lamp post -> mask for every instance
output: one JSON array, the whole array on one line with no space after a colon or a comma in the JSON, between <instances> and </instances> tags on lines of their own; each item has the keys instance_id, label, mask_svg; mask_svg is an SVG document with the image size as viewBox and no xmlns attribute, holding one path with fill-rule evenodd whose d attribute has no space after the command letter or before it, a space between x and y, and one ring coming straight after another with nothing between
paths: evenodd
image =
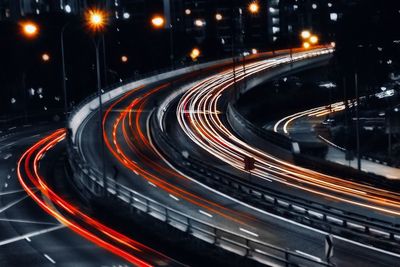
<instances>
[{"instance_id":1,"label":"lamp post","mask_svg":"<svg viewBox=\"0 0 400 267\"><path fill-rule=\"evenodd\" d=\"M250 3L248 7L249 12L253 14L257 14L258 13L260 8L258 2L255 1L255 2Z\"/></svg>"},{"instance_id":2,"label":"lamp post","mask_svg":"<svg viewBox=\"0 0 400 267\"><path fill-rule=\"evenodd\" d=\"M65 57L64 38L65 29L71 24L68 21L62 28L60 34L60 42L61 50L62 70L62 84L63 88L64 104L64 111L66 118L67 116L68 112L68 108L67 89L67 82L66 84L67 79L66 74Z\"/></svg>"},{"instance_id":3,"label":"lamp post","mask_svg":"<svg viewBox=\"0 0 400 267\"><path fill-rule=\"evenodd\" d=\"M20 22L19 24L21 28L21 33L28 39L33 39L37 37L39 33L40 28L37 24L31 21ZM24 70L22 76L22 84L23 90L24 104L25 108L24 109L24 118L25 122L27 122L28 114L27 115L28 109L28 102L26 90L26 70Z\"/></svg>"},{"instance_id":4,"label":"lamp post","mask_svg":"<svg viewBox=\"0 0 400 267\"><path fill-rule=\"evenodd\" d=\"M170 61L172 69L176 68L175 67L175 63L174 48L174 40L173 36L174 32L174 26L172 22L172 18L171 17L169 24L169 32L170 52ZM159 29L165 26L166 20L165 18L159 15L154 15L151 20L151 23L154 28Z\"/></svg>"},{"instance_id":5,"label":"lamp post","mask_svg":"<svg viewBox=\"0 0 400 267\"><path fill-rule=\"evenodd\" d=\"M28 21L29 22L24 22L20 23L22 29L22 33L23 33L25 37L30 38L35 38L39 33L39 27L36 23Z\"/></svg>"},{"instance_id":6,"label":"lamp post","mask_svg":"<svg viewBox=\"0 0 400 267\"><path fill-rule=\"evenodd\" d=\"M106 173L105 150L105 146L103 134L104 133L103 118L103 108L101 86L101 82L100 59L100 52L99 50L102 33L107 23L106 18L106 12L101 10L94 9L92 10L88 10L86 14L87 25L90 31L95 35L93 40L95 49L96 59L97 88L98 97L99 101L99 120L100 134L102 149L102 161L103 169L102 167L103 190L103 194L106 195L107 193L107 180Z\"/></svg>"}]
</instances>

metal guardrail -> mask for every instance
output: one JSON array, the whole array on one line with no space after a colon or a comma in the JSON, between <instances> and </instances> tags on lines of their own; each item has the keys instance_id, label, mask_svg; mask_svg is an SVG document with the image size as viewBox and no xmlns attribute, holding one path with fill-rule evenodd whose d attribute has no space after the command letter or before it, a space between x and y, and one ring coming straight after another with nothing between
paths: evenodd
<instances>
[{"instance_id":1,"label":"metal guardrail","mask_svg":"<svg viewBox=\"0 0 400 267\"><path fill-rule=\"evenodd\" d=\"M286 150L291 151L292 151L292 143L294 142L290 137L268 130L260 129L260 128L249 122L238 112L237 111L231 103L228 103L227 112L228 116L233 116L231 117L236 118L242 123L244 123L246 128L251 129L249 130L261 137L265 140L274 144Z\"/></svg>"},{"instance_id":2,"label":"metal guardrail","mask_svg":"<svg viewBox=\"0 0 400 267\"><path fill-rule=\"evenodd\" d=\"M102 196L121 203L129 207L130 212L138 210L190 235L213 245L234 253L257 261L267 265L294 266L331 266L330 264L319 260L315 258L311 258L298 253L294 252L254 239L236 233L216 226L212 224L195 218L153 200L144 195L116 182L112 179L108 178L108 191L106 196L102 195L103 189L102 180L98 178L102 175L83 162L77 151L73 150L71 142L68 146L69 163L73 173L72 177L75 184L81 192L88 196Z\"/></svg>"}]
</instances>

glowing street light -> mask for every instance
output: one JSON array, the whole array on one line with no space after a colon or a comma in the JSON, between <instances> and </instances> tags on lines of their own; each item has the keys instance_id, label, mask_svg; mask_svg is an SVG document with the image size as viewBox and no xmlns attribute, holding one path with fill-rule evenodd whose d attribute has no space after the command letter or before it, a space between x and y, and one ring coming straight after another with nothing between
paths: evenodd
<instances>
[{"instance_id":1,"label":"glowing street light","mask_svg":"<svg viewBox=\"0 0 400 267\"><path fill-rule=\"evenodd\" d=\"M154 27L159 28L163 27L165 23L165 19L161 16L157 15L152 18L151 22Z\"/></svg>"},{"instance_id":2,"label":"glowing street light","mask_svg":"<svg viewBox=\"0 0 400 267\"><path fill-rule=\"evenodd\" d=\"M190 56L193 61L197 60L197 59L200 55L201 53L199 49L198 48L194 48L194 50L193 48L190 54Z\"/></svg>"},{"instance_id":3,"label":"glowing street light","mask_svg":"<svg viewBox=\"0 0 400 267\"><path fill-rule=\"evenodd\" d=\"M102 40L102 34L107 24L107 14L105 11L98 9L89 9L85 14L86 23L89 29L95 34L93 37L93 41L95 49L96 59L96 65L97 87L97 91L99 102L99 107L98 111L99 115L99 122L100 126L99 128L100 132L100 136L102 136L104 132L103 119L103 106L101 85L100 62L100 53L99 49L100 45L100 40ZM107 186L106 168L105 155L105 145L104 140L102 137L101 140L102 156L101 154L102 162L102 170L103 190L103 194L106 195L108 191Z\"/></svg>"},{"instance_id":4,"label":"glowing street light","mask_svg":"<svg viewBox=\"0 0 400 267\"><path fill-rule=\"evenodd\" d=\"M304 42L303 44L303 48L308 49L309 49L311 45L310 44L309 42Z\"/></svg>"},{"instance_id":5,"label":"glowing street light","mask_svg":"<svg viewBox=\"0 0 400 267\"><path fill-rule=\"evenodd\" d=\"M205 26L205 21L202 19L197 19L194 21L194 25L197 27L201 27Z\"/></svg>"},{"instance_id":6,"label":"glowing street light","mask_svg":"<svg viewBox=\"0 0 400 267\"><path fill-rule=\"evenodd\" d=\"M43 53L41 57L43 62L47 62L50 61L50 55L47 53Z\"/></svg>"},{"instance_id":7,"label":"glowing street light","mask_svg":"<svg viewBox=\"0 0 400 267\"><path fill-rule=\"evenodd\" d=\"M91 9L86 12L86 18L87 24L90 30L91 30L94 32L102 31L106 25L107 23L107 15L105 11L98 9Z\"/></svg>"},{"instance_id":8,"label":"glowing street light","mask_svg":"<svg viewBox=\"0 0 400 267\"><path fill-rule=\"evenodd\" d=\"M221 21L223 18L222 14L218 13L215 15L215 17L217 21Z\"/></svg>"},{"instance_id":9,"label":"glowing street light","mask_svg":"<svg viewBox=\"0 0 400 267\"><path fill-rule=\"evenodd\" d=\"M303 39L307 39L311 37L311 32L307 30L305 30L301 32L301 36Z\"/></svg>"},{"instance_id":10,"label":"glowing street light","mask_svg":"<svg viewBox=\"0 0 400 267\"><path fill-rule=\"evenodd\" d=\"M32 38L38 35L39 29L38 25L32 22L23 22L25 23L21 23L22 30L23 34L27 37Z\"/></svg>"},{"instance_id":11,"label":"glowing street light","mask_svg":"<svg viewBox=\"0 0 400 267\"><path fill-rule=\"evenodd\" d=\"M128 57L124 55L121 57L121 61L124 63L127 63L128 61Z\"/></svg>"},{"instance_id":12,"label":"glowing street light","mask_svg":"<svg viewBox=\"0 0 400 267\"><path fill-rule=\"evenodd\" d=\"M260 8L258 3L257 2L252 2L248 7L248 11L249 9L250 13L255 14L259 12L259 8Z\"/></svg>"},{"instance_id":13,"label":"glowing street light","mask_svg":"<svg viewBox=\"0 0 400 267\"><path fill-rule=\"evenodd\" d=\"M316 35L312 35L310 38L311 45L312 44L317 44L319 40L319 39Z\"/></svg>"}]
</instances>

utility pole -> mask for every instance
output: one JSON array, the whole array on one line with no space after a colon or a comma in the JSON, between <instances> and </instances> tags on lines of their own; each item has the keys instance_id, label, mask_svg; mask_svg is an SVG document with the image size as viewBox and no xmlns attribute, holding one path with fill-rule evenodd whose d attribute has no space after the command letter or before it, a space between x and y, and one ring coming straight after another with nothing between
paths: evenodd
<instances>
[{"instance_id":1,"label":"utility pole","mask_svg":"<svg viewBox=\"0 0 400 267\"><path fill-rule=\"evenodd\" d=\"M355 76L355 84L356 104L356 139L357 159L357 168L360 172L361 170L361 163L360 144L360 125L359 106L360 104L358 82L358 75L356 71Z\"/></svg>"}]
</instances>

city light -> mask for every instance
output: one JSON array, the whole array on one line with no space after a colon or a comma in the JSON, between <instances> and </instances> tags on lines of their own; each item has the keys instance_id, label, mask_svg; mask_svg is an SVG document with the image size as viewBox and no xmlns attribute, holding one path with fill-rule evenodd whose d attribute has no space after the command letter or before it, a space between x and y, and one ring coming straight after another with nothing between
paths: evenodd
<instances>
[{"instance_id":1,"label":"city light","mask_svg":"<svg viewBox=\"0 0 400 267\"><path fill-rule=\"evenodd\" d=\"M121 61L124 63L128 62L128 57L124 55L121 57Z\"/></svg>"},{"instance_id":2,"label":"city light","mask_svg":"<svg viewBox=\"0 0 400 267\"><path fill-rule=\"evenodd\" d=\"M126 12L123 13L123 18L125 19L129 19L130 17L130 13Z\"/></svg>"},{"instance_id":3,"label":"city light","mask_svg":"<svg viewBox=\"0 0 400 267\"><path fill-rule=\"evenodd\" d=\"M27 37L31 38L36 37L39 31L39 27L35 23L31 22L23 22L25 23L21 23L22 30L23 34Z\"/></svg>"},{"instance_id":4,"label":"city light","mask_svg":"<svg viewBox=\"0 0 400 267\"><path fill-rule=\"evenodd\" d=\"M310 44L309 42L304 42L303 44L303 48L308 49L309 49L311 45Z\"/></svg>"},{"instance_id":5,"label":"city light","mask_svg":"<svg viewBox=\"0 0 400 267\"><path fill-rule=\"evenodd\" d=\"M95 32L102 31L106 25L107 23L107 15L105 11L98 9L89 9L86 13L86 21L89 28L91 30Z\"/></svg>"},{"instance_id":6,"label":"city light","mask_svg":"<svg viewBox=\"0 0 400 267\"><path fill-rule=\"evenodd\" d=\"M47 53L43 53L41 57L42 59L42 61L47 62L50 60L50 55Z\"/></svg>"},{"instance_id":7,"label":"city light","mask_svg":"<svg viewBox=\"0 0 400 267\"><path fill-rule=\"evenodd\" d=\"M204 20L200 19L196 19L194 22L194 25L198 27L203 27L205 24Z\"/></svg>"},{"instance_id":8,"label":"city light","mask_svg":"<svg viewBox=\"0 0 400 267\"><path fill-rule=\"evenodd\" d=\"M218 12L215 16L215 17L217 21L221 21L223 18L223 16L219 13Z\"/></svg>"},{"instance_id":9,"label":"city light","mask_svg":"<svg viewBox=\"0 0 400 267\"><path fill-rule=\"evenodd\" d=\"M305 30L301 32L301 36L303 39L307 39L311 37L311 32L307 30Z\"/></svg>"},{"instance_id":10,"label":"city light","mask_svg":"<svg viewBox=\"0 0 400 267\"><path fill-rule=\"evenodd\" d=\"M257 54L258 52L258 50L254 48L251 50L252 54Z\"/></svg>"},{"instance_id":11,"label":"city light","mask_svg":"<svg viewBox=\"0 0 400 267\"><path fill-rule=\"evenodd\" d=\"M310 37L310 40L311 44L317 44L319 40L319 38L315 35L314 35Z\"/></svg>"},{"instance_id":12,"label":"city light","mask_svg":"<svg viewBox=\"0 0 400 267\"><path fill-rule=\"evenodd\" d=\"M152 25L157 28L163 27L165 23L165 19L161 16L157 15L153 17L151 21Z\"/></svg>"},{"instance_id":13,"label":"city light","mask_svg":"<svg viewBox=\"0 0 400 267\"><path fill-rule=\"evenodd\" d=\"M259 8L260 8L258 3L256 2L252 2L248 7L249 11L254 14L258 13L259 12Z\"/></svg>"},{"instance_id":14,"label":"city light","mask_svg":"<svg viewBox=\"0 0 400 267\"><path fill-rule=\"evenodd\" d=\"M201 53L199 49L198 48L194 48L194 50L193 48L190 54L190 56L193 61L197 60L197 59L200 55Z\"/></svg>"},{"instance_id":15,"label":"city light","mask_svg":"<svg viewBox=\"0 0 400 267\"><path fill-rule=\"evenodd\" d=\"M186 15L190 15L191 14L191 10L190 9L186 9L185 12Z\"/></svg>"}]
</instances>

